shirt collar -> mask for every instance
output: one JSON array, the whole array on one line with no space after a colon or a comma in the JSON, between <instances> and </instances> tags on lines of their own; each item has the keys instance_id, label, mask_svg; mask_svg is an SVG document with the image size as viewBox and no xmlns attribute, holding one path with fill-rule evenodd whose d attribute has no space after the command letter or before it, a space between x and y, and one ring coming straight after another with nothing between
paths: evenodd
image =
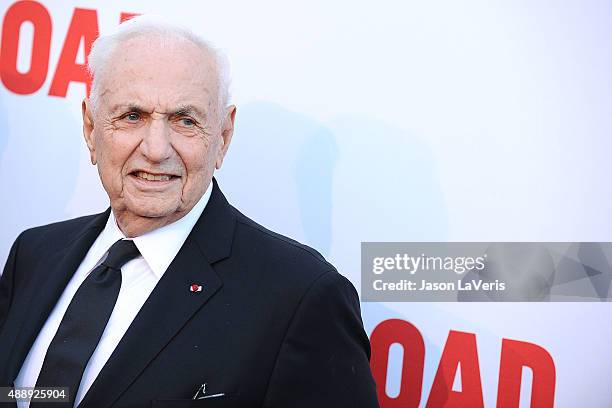
<instances>
[{"instance_id":1,"label":"shirt collar","mask_svg":"<svg viewBox=\"0 0 612 408\"><path fill-rule=\"evenodd\" d=\"M207 189L197 203L185 216L174 222L132 239L143 257L157 278L160 279L177 254L202 213L211 196L213 185L211 180ZM111 211L105 227L92 247L92 251L99 259L117 240L126 238L117 225L113 212Z\"/></svg>"}]
</instances>

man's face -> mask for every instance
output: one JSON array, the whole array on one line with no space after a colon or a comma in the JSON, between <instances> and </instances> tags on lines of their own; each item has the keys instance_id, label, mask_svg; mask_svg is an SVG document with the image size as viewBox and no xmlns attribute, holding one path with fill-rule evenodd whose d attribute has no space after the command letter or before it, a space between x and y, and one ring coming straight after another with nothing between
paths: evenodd
<instances>
[{"instance_id":1,"label":"man's face","mask_svg":"<svg viewBox=\"0 0 612 408\"><path fill-rule=\"evenodd\" d=\"M193 43L187 41L161 47L143 37L137 37L121 43L111 55L101 82L98 102L93 113L87 101L83 105L85 139L90 151L92 163L97 164L102 183L109 196L112 208L122 230L129 235L138 235L172 222L182 217L195 205L211 181L215 167L220 167L231 139L235 110L233 106L224 112L218 112L218 75L214 60Z\"/></svg>"}]
</instances>

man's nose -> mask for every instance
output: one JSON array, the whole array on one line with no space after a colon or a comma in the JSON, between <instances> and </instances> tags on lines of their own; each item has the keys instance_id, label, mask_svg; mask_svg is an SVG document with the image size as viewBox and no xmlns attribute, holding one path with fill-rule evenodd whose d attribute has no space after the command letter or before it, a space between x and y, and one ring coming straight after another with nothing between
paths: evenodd
<instances>
[{"instance_id":1,"label":"man's nose","mask_svg":"<svg viewBox=\"0 0 612 408\"><path fill-rule=\"evenodd\" d=\"M162 162L170 157L172 153L172 148L170 140L171 134L171 130L165 118L152 118L147 129L140 145L140 149L142 153L149 161L157 163Z\"/></svg>"}]
</instances>

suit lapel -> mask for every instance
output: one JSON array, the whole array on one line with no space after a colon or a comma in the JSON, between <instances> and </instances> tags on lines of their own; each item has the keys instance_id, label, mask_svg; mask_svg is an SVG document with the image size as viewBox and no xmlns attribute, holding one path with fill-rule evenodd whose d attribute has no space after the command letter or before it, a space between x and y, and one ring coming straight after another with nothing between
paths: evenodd
<instances>
[{"instance_id":1,"label":"suit lapel","mask_svg":"<svg viewBox=\"0 0 612 408\"><path fill-rule=\"evenodd\" d=\"M205 209L177 255L166 271L141 309L87 393L79 406L94 406L103 407L112 405L195 313L199 311L205 304L222 286L221 278L210 265L230 255L235 221L231 208L218 188L217 183L213 180L213 192ZM202 286L202 292L190 292L190 286L195 283Z\"/></svg>"},{"instance_id":2,"label":"suit lapel","mask_svg":"<svg viewBox=\"0 0 612 408\"><path fill-rule=\"evenodd\" d=\"M38 285L32 285L30 297L30 303L14 341L7 366L10 379L15 379L24 360L38 334L69 281L75 272L90 248L102 230L110 213L110 208L106 211L96 216L84 228L72 242L68 242L66 246L62 251L50 254L40 254L45 258L40 267L45 269L37 272L37 276L46 277Z\"/></svg>"}]
</instances>

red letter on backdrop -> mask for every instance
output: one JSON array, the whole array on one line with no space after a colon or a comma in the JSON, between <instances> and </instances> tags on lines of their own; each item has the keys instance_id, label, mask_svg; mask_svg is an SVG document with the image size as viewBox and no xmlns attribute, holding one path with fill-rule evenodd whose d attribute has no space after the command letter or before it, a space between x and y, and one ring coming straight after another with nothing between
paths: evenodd
<instances>
[{"instance_id":1,"label":"red letter on backdrop","mask_svg":"<svg viewBox=\"0 0 612 408\"><path fill-rule=\"evenodd\" d=\"M477 349L476 338L474 334L451 330L443 351L426 407L431 408L443 407L448 408L456 407L461 408L468 407L473 408L484 407ZM461 392L453 391L452 388L459 363L461 366Z\"/></svg>"},{"instance_id":2,"label":"red letter on backdrop","mask_svg":"<svg viewBox=\"0 0 612 408\"><path fill-rule=\"evenodd\" d=\"M390 319L382 322L373 329L371 337L372 354L371 359L371 368L377 387L377 396L382 408L417 408L421 398L421 394L425 354L425 348L423 339L418 329L406 321L398 319ZM400 392L396 398L389 398L385 391L387 379L389 348L394 343L400 344L404 351L403 356Z\"/></svg>"},{"instance_id":3,"label":"red letter on backdrop","mask_svg":"<svg viewBox=\"0 0 612 408\"><path fill-rule=\"evenodd\" d=\"M543 348L531 343L506 339L502 339L502 346L497 402L497 408L519 408L522 368L524 366L531 368L533 374L531 398L531 406L541 408L553 407L556 378L555 366L551 355Z\"/></svg>"},{"instance_id":4,"label":"red letter on backdrop","mask_svg":"<svg viewBox=\"0 0 612 408\"><path fill-rule=\"evenodd\" d=\"M91 80L86 68L87 60L93 42L99 34L97 15L96 10L75 8L62 51L58 62L57 67L49 92L49 96L58 96L65 97L70 82L81 82L86 84L87 88L87 95L89 95L91 84ZM85 55L85 64L77 64L76 59L81 39L84 41Z\"/></svg>"},{"instance_id":5,"label":"red letter on backdrop","mask_svg":"<svg viewBox=\"0 0 612 408\"><path fill-rule=\"evenodd\" d=\"M120 23L121 23L128 20L132 18L141 15L137 13L123 12L121 12L120 17Z\"/></svg>"},{"instance_id":6,"label":"red letter on backdrop","mask_svg":"<svg viewBox=\"0 0 612 408\"><path fill-rule=\"evenodd\" d=\"M51 17L43 5L34 1L17 1L7 11L3 22L2 37L2 45L0 51L0 78L7 89L15 93L24 95L36 92L43 84L47 75L51 37L52 25ZM21 73L17 71L17 61L20 29L22 24L29 20L34 27L30 67L28 73Z\"/></svg>"}]
</instances>

